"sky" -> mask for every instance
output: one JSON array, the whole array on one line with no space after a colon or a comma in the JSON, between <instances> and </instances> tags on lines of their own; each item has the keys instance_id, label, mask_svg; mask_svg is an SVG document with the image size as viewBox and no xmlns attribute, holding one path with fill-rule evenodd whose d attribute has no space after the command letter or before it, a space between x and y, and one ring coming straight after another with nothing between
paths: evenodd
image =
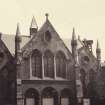
<instances>
[{"instance_id":1,"label":"sky","mask_svg":"<svg viewBox=\"0 0 105 105\"><path fill-rule=\"evenodd\" d=\"M59 34L61 38L66 38L71 39L73 26L74 27L75 27L76 34L77 36L80 35L81 39L90 39L94 40L93 46L94 50L94 54L95 53L96 45L96 41L99 40L100 45L102 52L101 50L102 56L102 61L105 60L105 16L105 0L0 0L0 32L7 34L15 34L16 32L16 27L17 23L20 23L20 28L21 34L26 35L30 34L29 33L29 29L31 20L33 16L35 16L39 29L44 22L45 20L45 13L48 13L49 15L49 19L53 25L56 30Z\"/></svg>"}]
</instances>

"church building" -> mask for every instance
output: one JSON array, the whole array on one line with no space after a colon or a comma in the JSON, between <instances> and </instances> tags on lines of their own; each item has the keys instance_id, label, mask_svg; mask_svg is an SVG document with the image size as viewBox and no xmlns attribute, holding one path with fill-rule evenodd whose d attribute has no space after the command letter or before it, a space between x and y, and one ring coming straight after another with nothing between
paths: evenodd
<instances>
[{"instance_id":1,"label":"church building","mask_svg":"<svg viewBox=\"0 0 105 105\"><path fill-rule=\"evenodd\" d=\"M94 40L81 40L79 36L78 39L74 28L70 36L69 45L67 45L65 40L61 39L59 34L56 31L50 21L46 13L46 19L44 23L40 29L38 29L38 26L34 17L33 18L29 29L30 35L25 36L20 33L19 23L17 26L16 35L5 35L1 33L0 36L0 92L0 105L56 105L105 105L105 64L101 62L101 51L98 40L96 47L96 57L93 53L92 45ZM14 50L14 55L12 54L11 49Z\"/></svg>"}]
</instances>

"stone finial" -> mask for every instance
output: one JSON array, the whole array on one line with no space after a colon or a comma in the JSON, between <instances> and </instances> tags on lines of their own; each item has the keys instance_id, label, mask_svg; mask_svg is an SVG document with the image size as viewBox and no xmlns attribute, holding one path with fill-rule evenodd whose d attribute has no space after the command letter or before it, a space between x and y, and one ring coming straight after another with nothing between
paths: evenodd
<instances>
[{"instance_id":1,"label":"stone finial","mask_svg":"<svg viewBox=\"0 0 105 105\"><path fill-rule=\"evenodd\" d=\"M46 20L48 20L48 18L49 14L47 13L44 15L46 16Z\"/></svg>"}]
</instances>

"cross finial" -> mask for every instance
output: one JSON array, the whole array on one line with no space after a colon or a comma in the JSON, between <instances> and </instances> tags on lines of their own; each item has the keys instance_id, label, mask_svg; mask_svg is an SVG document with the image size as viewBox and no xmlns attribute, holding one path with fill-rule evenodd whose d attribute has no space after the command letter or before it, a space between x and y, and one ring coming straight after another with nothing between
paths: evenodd
<instances>
[{"instance_id":1,"label":"cross finial","mask_svg":"<svg viewBox=\"0 0 105 105\"><path fill-rule=\"evenodd\" d=\"M46 17L46 21L48 18L49 14L47 13L45 15Z\"/></svg>"}]
</instances>

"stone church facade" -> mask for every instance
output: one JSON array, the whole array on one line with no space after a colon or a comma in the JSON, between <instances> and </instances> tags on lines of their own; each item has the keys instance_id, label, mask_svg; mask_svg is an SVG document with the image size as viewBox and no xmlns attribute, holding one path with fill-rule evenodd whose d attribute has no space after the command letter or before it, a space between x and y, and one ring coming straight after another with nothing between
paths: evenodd
<instances>
[{"instance_id":1,"label":"stone church facade","mask_svg":"<svg viewBox=\"0 0 105 105\"><path fill-rule=\"evenodd\" d=\"M23 36L20 32L19 25L17 25L17 27L16 34L14 38L14 43L15 55L13 56L9 50L8 45L4 39L2 38L6 35L1 34L0 45L1 52L0 53L0 59L1 63L0 67L1 71L0 75L0 90L1 94L0 99L0 104L5 105L61 105L104 105L105 103L105 72L105 65L101 63L101 49L100 49L98 41L97 40L96 57L93 53L92 48L93 40L81 40L80 37L76 37L75 29L73 27L73 31L69 43L71 47L67 46L66 45L54 28L48 18L48 14L46 14L46 19L44 23L40 29L39 30L35 19L34 17L33 17L30 28L30 35L28 36Z\"/></svg>"}]
</instances>

